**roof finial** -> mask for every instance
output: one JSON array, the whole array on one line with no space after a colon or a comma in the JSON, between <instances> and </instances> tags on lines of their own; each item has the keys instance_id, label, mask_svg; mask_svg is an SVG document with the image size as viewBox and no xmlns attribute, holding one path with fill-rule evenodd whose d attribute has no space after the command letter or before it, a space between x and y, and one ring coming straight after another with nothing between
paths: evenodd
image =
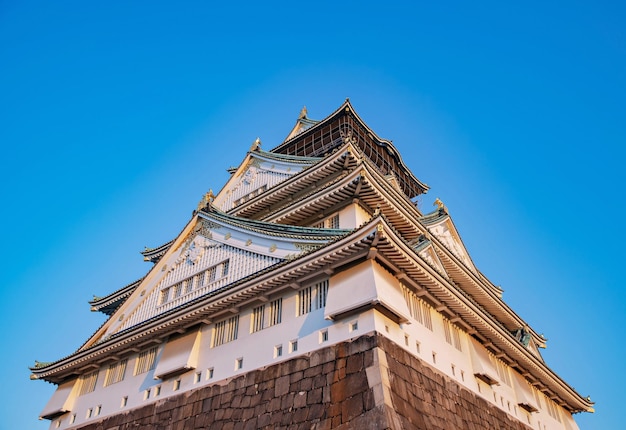
<instances>
[{"instance_id":1,"label":"roof finial","mask_svg":"<svg viewBox=\"0 0 626 430\"><path fill-rule=\"evenodd\" d=\"M213 202L213 201L215 197L211 188L203 197L199 203L197 209L200 210L206 207Z\"/></svg>"},{"instance_id":2,"label":"roof finial","mask_svg":"<svg viewBox=\"0 0 626 430\"><path fill-rule=\"evenodd\" d=\"M438 198L436 198L433 204L433 206L437 206L438 210L441 211L446 211L446 208L443 202Z\"/></svg>"},{"instance_id":3,"label":"roof finial","mask_svg":"<svg viewBox=\"0 0 626 430\"><path fill-rule=\"evenodd\" d=\"M260 149L261 145L261 141L259 137L257 137L250 148L250 151L255 151L259 149Z\"/></svg>"},{"instance_id":4,"label":"roof finial","mask_svg":"<svg viewBox=\"0 0 626 430\"><path fill-rule=\"evenodd\" d=\"M302 110L300 112L298 119L303 119L307 118L307 110L306 106L303 106Z\"/></svg>"}]
</instances>

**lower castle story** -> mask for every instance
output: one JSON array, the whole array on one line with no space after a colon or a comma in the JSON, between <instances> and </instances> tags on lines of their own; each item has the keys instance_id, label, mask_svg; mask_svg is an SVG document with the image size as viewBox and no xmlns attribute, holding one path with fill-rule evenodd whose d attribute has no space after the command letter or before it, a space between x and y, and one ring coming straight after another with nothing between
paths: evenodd
<instances>
[{"instance_id":1,"label":"lower castle story","mask_svg":"<svg viewBox=\"0 0 626 430\"><path fill-rule=\"evenodd\" d=\"M403 285L376 262L367 261L327 278L323 276L296 290L290 287L274 293L264 305L251 304L208 324L199 324L163 341L149 340L144 347L129 356L114 359L68 383L70 393L61 407L54 396L42 415L51 417L51 429L127 429L140 423L141 428L167 429L206 428L245 424L246 428L271 428L301 423L305 426L361 428L361 420L374 428L458 429L520 428L573 430L578 428L571 415L468 334ZM328 315L343 315L333 303L347 303L349 290L341 286L352 285L356 278L363 284L376 285L388 307L376 306L329 320ZM388 310L404 305L408 319L402 323ZM62 384L56 393L64 393Z\"/></svg>"},{"instance_id":2,"label":"lower castle story","mask_svg":"<svg viewBox=\"0 0 626 430\"><path fill-rule=\"evenodd\" d=\"M517 408L517 418L506 412L488 396L482 396L472 392L456 380L438 370L379 333L368 333L352 340L339 343L262 369L254 370L226 380L170 397L77 427L82 430L175 429L419 429L427 430L476 429L492 429L515 430L544 428L544 424Z\"/></svg>"}]
</instances>

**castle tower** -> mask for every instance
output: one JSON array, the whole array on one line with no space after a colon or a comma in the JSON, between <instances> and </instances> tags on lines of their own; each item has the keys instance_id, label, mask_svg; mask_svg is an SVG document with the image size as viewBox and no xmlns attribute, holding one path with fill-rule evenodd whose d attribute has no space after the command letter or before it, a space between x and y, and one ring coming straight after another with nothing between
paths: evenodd
<instances>
[{"instance_id":1,"label":"castle tower","mask_svg":"<svg viewBox=\"0 0 626 430\"><path fill-rule=\"evenodd\" d=\"M578 429L571 414L592 411L593 402L579 394L548 367L539 353L547 341L503 302L501 289L491 283L475 266L445 205L437 199L433 213L422 213L413 200L429 188L414 176L390 141L378 137L355 112L348 100L323 121L310 120L304 108L284 142L267 152L258 138L218 193L208 192L176 239L142 253L151 266L143 278L91 302L92 310L105 313L109 318L74 354L50 363L36 363L31 377L59 385L40 417L51 420L51 429L319 428L398 429Z\"/></svg>"}]
</instances>

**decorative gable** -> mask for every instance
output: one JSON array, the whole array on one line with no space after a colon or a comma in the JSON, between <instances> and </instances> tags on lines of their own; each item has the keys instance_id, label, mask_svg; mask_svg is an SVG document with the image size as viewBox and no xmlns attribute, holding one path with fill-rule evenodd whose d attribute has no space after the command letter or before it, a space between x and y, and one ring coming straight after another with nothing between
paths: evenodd
<instances>
[{"instance_id":1,"label":"decorative gable","mask_svg":"<svg viewBox=\"0 0 626 430\"><path fill-rule=\"evenodd\" d=\"M333 230L333 236L327 236L323 230L304 228L278 226L274 232L271 224L251 221L230 216L209 208L208 212L200 211L137 287L129 298L118 309L85 347L106 339L190 302L213 293L271 266L323 245L335 236L345 234L340 230Z\"/></svg>"},{"instance_id":2,"label":"decorative gable","mask_svg":"<svg viewBox=\"0 0 626 430\"><path fill-rule=\"evenodd\" d=\"M214 200L214 206L225 212L250 200L285 180L307 168L317 160L312 158L304 157L287 157L282 155L278 156L273 154L261 151L257 148L256 150L249 152L245 159L232 175L230 179Z\"/></svg>"},{"instance_id":3,"label":"decorative gable","mask_svg":"<svg viewBox=\"0 0 626 430\"><path fill-rule=\"evenodd\" d=\"M450 218L446 217L440 222L436 224L428 226L429 231L446 246L446 248L450 251L469 269L476 273L477 271Z\"/></svg>"}]
</instances>

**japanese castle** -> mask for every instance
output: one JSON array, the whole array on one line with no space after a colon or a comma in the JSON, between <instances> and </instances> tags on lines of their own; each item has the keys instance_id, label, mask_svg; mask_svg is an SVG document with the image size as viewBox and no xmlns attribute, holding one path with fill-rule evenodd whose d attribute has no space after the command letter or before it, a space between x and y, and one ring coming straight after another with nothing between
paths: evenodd
<instances>
[{"instance_id":1,"label":"japanese castle","mask_svg":"<svg viewBox=\"0 0 626 430\"><path fill-rule=\"evenodd\" d=\"M502 292L475 266L445 205L437 198L432 212L422 213L415 200L430 188L411 172L392 143L374 134L347 100L324 120L310 120L304 108L284 141L267 151L257 139L219 192L208 191L177 238L141 253L150 266L144 277L90 302L91 309L108 315L106 322L72 354L52 362L35 362L31 377L59 386L39 415L54 429L379 429L578 429L572 414L593 411L593 401L580 395L545 363L539 351L547 342L502 300Z\"/></svg>"}]
</instances>

